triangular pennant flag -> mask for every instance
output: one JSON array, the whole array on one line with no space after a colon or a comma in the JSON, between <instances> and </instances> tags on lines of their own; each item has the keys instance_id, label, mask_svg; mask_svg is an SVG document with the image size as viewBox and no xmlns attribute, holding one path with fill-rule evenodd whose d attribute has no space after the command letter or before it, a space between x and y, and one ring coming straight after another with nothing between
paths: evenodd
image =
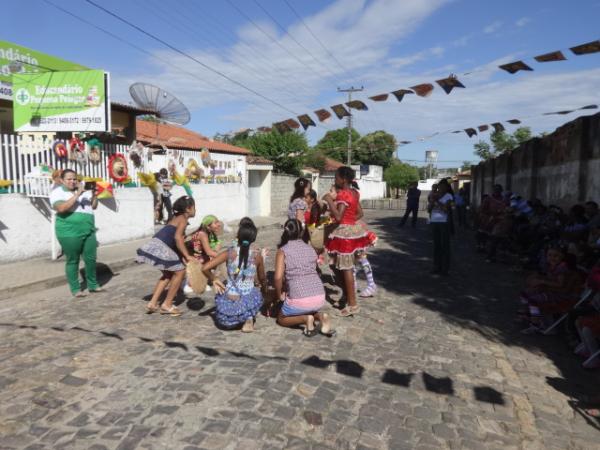
<instances>
[{"instance_id":1,"label":"triangular pennant flag","mask_svg":"<svg viewBox=\"0 0 600 450\"><path fill-rule=\"evenodd\" d=\"M516 119L513 119L506 121L511 124L520 124L521 122L520 120Z\"/></svg>"},{"instance_id":2,"label":"triangular pennant flag","mask_svg":"<svg viewBox=\"0 0 600 450\"><path fill-rule=\"evenodd\" d=\"M272 129L273 128L269 127L262 126L257 128L259 132L267 133L272 131Z\"/></svg>"},{"instance_id":3,"label":"triangular pennant flag","mask_svg":"<svg viewBox=\"0 0 600 450\"><path fill-rule=\"evenodd\" d=\"M311 126L316 127L316 124L308 114L302 114L304 115L297 116L299 121L303 127L304 131L305 130Z\"/></svg>"},{"instance_id":4,"label":"triangular pennant flag","mask_svg":"<svg viewBox=\"0 0 600 450\"><path fill-rule=\"evenodd\" d=\"M598 109L598 105L589 105L579 108L579 110L585 110Z\"/></svg>"},{"instance_id":5,"label":"triangular pennant flag","mask_svg":"<svg viewBox=\"0 0 600 450\"><path fill-rule=\"evenodd\" d=\"M388 95L386 92L385 94L381 94L369 97L372 101L381 102L381 101L385 101L388 99Z\"/></svg>"},{"instance_id":6,"label":"triangular pennant flag","mask_svg":"<svg viewBox=\"0 0 600 450\"><path fill-rule=\"evenodd\" d=\"M359 110L364 111L368 110L368 109L367 105L363 102L359 100L354 100L344 103L350 108L356 109Z\"/></svg>"},{"instance_id":7,"label":"triangular pennant flag","mask_svg":"<svg viewBox=\"0 0 600 450\"><path fill-rule=\"evenodd\" d=\"M525 71L532 71L534 70L522 61L515 61L517 62L507 63L509 64L500 65L499 68L508 72L511 74L513 74L517 72L522 70Z\"/></svg>"},{"instance_id":8,"label":"triangular pennant flag","mask_svg":"<svg viewBox=\"0 0 600 450\"><path fill-rule=\"evenodd\" d=\"M494 128L496 130L494 131L499 133L504 131L505 129L505 128L501 123L497 122L498 123L493 123L491 124Z\"/></svg>"},{"instance_id":9,"label":"triangular pennant flag","mask_svg":"<svg viewBox=\"0 0 600 450\"><path fill-rule=\"evenodd\" d=\"M464 131L462 130L456 130L451 132L454 134L462 133Z\"/></svg>"},{"instance_id":10,"label":"triangular pennant flag","mask_svg":"<svg viewBox=\"0 0 600 450\"><path fill-rule=\"evenodd\" d=\"M443 79L437 80L436 81L442 88L446 93L446 94L450 94L453 88L465 88L465 86L453 75Z\"/></svg>"},{"instance_id":11,"label":"triangular pennant flag","mask_svg":"<svg viewBox=\"0 0 600 450\"><path fill-rule=\"evenodd\" d=\"M596 40L591 42L570 48L571 51L576 55L590 54L593 53L600 52L600 40Z\"/></svg>"},{"instance_id":12,"label":"triangular pennant flag","mask_svg":"<svg viewBox=\"0 0 600 450\"><path fill-rule=\"evenodd\" d=\"M341 104L339 104L331 106L331 108L339 119L341 119L344 117L351 116L351 115L347 109Z\"/></svg>"},{"instance_id":13,"label":"triangular pennant flag","mask_svg":"<svg viewBox=\"0 0 600 450\"><path fill-rule=\"evenodd\" d=\"M411 143L413 141L400 141L399 144L402 145L406 145Z\"/></svg>"},{"instance_id":14,"label":"triangular pennant flag","mask_svg":"<svg viewBox=\"0 0 600 450\"><path fill-rule=\"evenodd\" d=\"M286 123L282 122L276 122L278 123L273 123L273 127L278 130L280 134L283 134L292 130L291 129Z\"/></svg>"},{"instance_id":15,"label":"triangular pennant flag","mask_svg":"<svg viewBox=\"0 0 600 450\"><path fill-rule=\"evenodd\" d=\"M300 128L300 124L295 120L291 118L286 120L283 122L291 128L296 129Z\"/></svg>"},{"instance_id":16,"label":"triangular pennant flag","mask_svg":"<svg viewBox=\"0 0 600 450\"><path fill-rule=\"evenodd\" d=\"M393 91L392 94L397 98L398 102L401 102L405 94L414 94L414 92L410 90L405 89L401 89L399 90Z\"/></svg>"},{"instance_id":17,"label":"triangular pennant flag","mask_svg":"<svg viewBox=\"0 0 600 450\"><path fill-rule=\"evenodd\" d=\"M555 51L553 52L547 53L542 55L536 56L533 58L538 62L549 62L566 60L566 58L562 52L560 51Z\"/></svg>"},{"instance_id":18,"label":"triangular pennant flag","mask_svg":"<svg viewBox=\"0 0 600 450\"><path fill-rule=\"evenodd\" d=\"M477 131L473 128L466 128L468 129L464 129L464 130L469 137L474 137L472 136L477 135Z\"/></svg>"},{"instance_id":19,"label":"triangular pennant flag","mask_svg":"<svg viewBox=\"0 0 600 450\"><path fill-rule=\"evenodd\" d=\"M559 111L553 112L545 113L542 115L564 115L569 114L575 111L573 110L561 110L563 111Z\"/></svg>"},{"instance_id":20,"label":"triangular pennant flag","mask_svg":"<svg viewBox=\"0 0 600 450\"><path fill-rule=\"evenodd\" d=\"M322 122L327 121L330 117L331 119L331 113L325 109L321 109L314 111L314 112L321 123Z\"/></svg>"},{"instance_id":21,"label":"triangular pennant flag","mask_svg":"<svg viewBox=\"0 0 600 450\"><path fill-rule=\"evenodd\" d=\"M488 130L488 125L482 125L478 126L478 128L479 132L483 132Z\"/></svg>"},{"instance_id":22,"label":"triangular pennant flag","mask_svg":"<svg viewBox=\"0 0 600 450\"><path fill-rule=\"evenodd\" d=\"M422 97L426 97L430 95L434 88L433 84L428 83L424 83L412 87L409 89L412 89L417 95Z\"/></svg>"}]
</instances>

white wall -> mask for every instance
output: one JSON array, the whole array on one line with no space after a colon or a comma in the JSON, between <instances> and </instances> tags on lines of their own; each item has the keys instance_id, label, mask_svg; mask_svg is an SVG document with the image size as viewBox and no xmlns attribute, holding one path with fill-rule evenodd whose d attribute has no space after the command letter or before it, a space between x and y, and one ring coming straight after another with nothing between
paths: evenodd
<instances>
[{"instance_id":1,"label":"white wall","mask_svg":"<svg viewBox=\"0 0 600 450\"><path fill-rule=\"evenodd\" d=\"M171 153L176 150L168 150L166 154L162 155L152 154L152 160L148 161L145 170L154 173L163 168L167 168L169 160L175 162L178 172L183 174L191 158L195 159L204 172L205 177L211 175L211 169L203 165L200 156L200 151L182 150L177 151L177 158ZM220 175L232 175L237 176L239 173L246 174L246 160L245 155L218 153L214 152L210 152L211 159L217 162L216 170L218 170ZM180 156L183 156L183 166L180 162ZM219 172L224 170L224 174Z\"/></svg>"},{"instance_id":2,"label":"white wall","mask_svg":"<svg viewBox=\"0 0 600 450\"><path fill-rule=\"evenodd\" d=\"M51 238L52 232L49 211L49 205L47 199L31 199L19 194L1 194L0 199L0 263L50 255ZM100 245L141 238L152 235L154 231L153 218L153 202L151 192L146 188L115 189L115 198L101 201L95 213L96 223L98 230L97 235Z\"/></svg>"},{"instance_id":3,"label":"white wall","mask_svg":"<svg viewBox=\"0 0 600 450\"><path fill-rule=\"evenodd\" d=\"M380 199L386 197L386 183L382 181L377 181L365 179L359 179L358 183L360 190L360 197L362 200L375 199Z\"/></svg>"}]
</instances>

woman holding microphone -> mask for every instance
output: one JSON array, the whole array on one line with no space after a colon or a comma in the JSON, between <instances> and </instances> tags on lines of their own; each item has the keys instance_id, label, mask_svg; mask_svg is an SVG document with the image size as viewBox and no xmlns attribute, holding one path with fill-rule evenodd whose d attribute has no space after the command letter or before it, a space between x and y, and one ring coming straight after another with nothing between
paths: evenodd
<instances>
[{"instance_id":1,"label":"woman holding microphone","mask_svg":"<svg viewBox=\"0 0 600 450\"><path fill-rule=\"evenodd\" d=\"M79 261L83 254L87 287L90 292L102 292L98 285L96 275L96 262L97 246L95 220L93 211L97 208L98 201L96 195L95 186L86 186L78 181L76 171L66 168L61 175L62 184L53 189L50 195L50 202L52 207L56 212L56 221L55 230L57 239L61 246L66 259L65 271L71 293L75 297L84 297L85 295L81 290L79 279Z\"/></svg>"}]
</instances>

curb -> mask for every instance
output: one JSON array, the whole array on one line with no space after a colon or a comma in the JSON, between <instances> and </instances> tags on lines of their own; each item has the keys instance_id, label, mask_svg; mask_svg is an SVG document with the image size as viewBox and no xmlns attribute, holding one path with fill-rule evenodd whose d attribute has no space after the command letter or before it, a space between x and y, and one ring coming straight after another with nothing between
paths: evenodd
<instances>
[{"instance_id":1,"label":"curb","mask_svg":"<svg viewBox=\"0 0 600 450\"><path fill-rule=\"evenodd\" d=\"M0 301L8 300L15 296L54 288L59 286L65 284L65 275L61 274L43 280L39 280L17 286L12 286L4 289L0 295ZM100 260L97 269L97 275L100 276L110 274L116 274L120 271L138 264L134 256L129 258L117 260L109 263L102 263ZM281 223L271 223L273 224L263 225L258 227L259 231L269 230L281 228ZM233 235L226 234L226 238L233 237Z\"/></svg>"}]
</instances>

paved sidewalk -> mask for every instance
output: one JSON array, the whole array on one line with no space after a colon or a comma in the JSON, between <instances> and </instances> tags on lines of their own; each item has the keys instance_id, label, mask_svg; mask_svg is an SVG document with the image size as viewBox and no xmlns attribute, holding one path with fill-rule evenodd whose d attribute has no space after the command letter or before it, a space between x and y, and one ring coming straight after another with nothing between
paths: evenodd
<instances>
[{"instance_id":1,"label":"paved sidewalk","mask_svg":"<svg viewBox=\"0 0 600 450\"><path fill-rule=\"evenodd\" d=\"M258 317L255 333L217 330L212 318L214 297L210 292L197 299L179 299L184 315L178 318L143 314L159 272L145 265L128 268L107 282L105 293L65 302L66 285L0 303L0 449L188 450L320 449L403 449L586 450L599 448L598 422L582 415L575 405L582 394L597 393L597 373L584 371L558 336L522 336L513 320L523 274L511 272L505 265L488 265L473 251L472 234L460 231L453 240L454 257L451 278L429 278L431 246L427 227L398 229L396 212L368 211L365 219L381 238L370 257L379 286L377 297L360 301L362 311L353 318L334 317L337 336L304 338L299 330L279 327L272 318ZM275 229L260 232L257 245L275 247L281 232ZM326 283L332 297L339 297L339 290ZM338 312L328 303L326 310L334 315Z\"/></svg>"},{"instance_id":2,"label":"paved sidewalk","mask_svg":"<svg viewBox=\"0 0 600 450\"><path fill-rule=\"evenodd\" d=\"M11 298L18 294L49 289L66 283L64 271L64 256L54 261L48 257L44 257L0 265L0 270L2 274L0 278L0 300ZM98 249L98 275L113 274L135 264L136 251L149 238L101 246ZM285 220L281 217L257 217L253 219L260 230L279 227ZM231 231L223 236L226 239L232 238L237 226L237 221L227 222Z\"/></svg>"}]
</instances>

